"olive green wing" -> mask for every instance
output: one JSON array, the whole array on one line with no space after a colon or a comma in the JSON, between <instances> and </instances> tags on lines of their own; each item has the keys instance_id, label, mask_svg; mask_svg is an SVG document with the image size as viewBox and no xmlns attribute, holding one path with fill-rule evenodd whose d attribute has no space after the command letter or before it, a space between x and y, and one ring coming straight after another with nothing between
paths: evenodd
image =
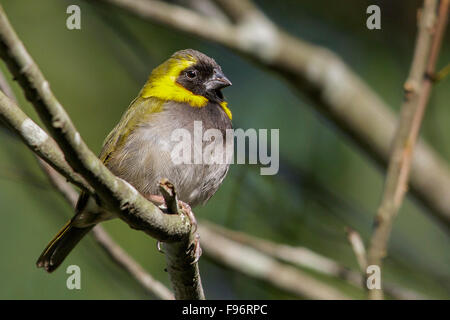
<instances>
[{"instance_id":1,"label":"olive green wing","mask_svg":"<svg viewBox=\"0 0 450 320\"><path fill-rule=\"evenodd\" d=\"M119 122L113 130L109 134L105 140L99 157L106 166L113 153L123 147L124 143L131 132L138 126L149 118L153 114L162 111L164 101L153 97L147 98L138 97L132 101L132 102L127 110L124 114Z\"/></svg>"},{"instance_id":2,"label":"olive green wing","mask_svg":"<svg viewBox=\"0 0 450 320\"><path fill-rule=\"evenodd\" d=\"M106 166L108 161L116 150L118 150L123 146L124 142L133 129L154 113L161 112L164 102L164 101L152 97L148 98L137 97L137 98L133 100L117 125L109 134L105 140L101 151L99 157ZM76 209L76 213L81 213L86 206L89 200L89 194L85 192L82 192L77 202Z\"/></svg>"}]
</instances>

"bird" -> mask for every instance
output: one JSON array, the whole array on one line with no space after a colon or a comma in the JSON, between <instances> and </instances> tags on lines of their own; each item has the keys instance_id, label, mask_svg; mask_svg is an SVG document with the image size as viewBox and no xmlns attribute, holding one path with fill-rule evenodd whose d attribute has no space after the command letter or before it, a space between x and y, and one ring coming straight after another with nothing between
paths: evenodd
<instances>
[{"instance_id":1,"label":"bird","mask_svg":"<svg viewBox=\"0 0 450 320\"><path fill-rule=\"evenodd\" d=\"M137 97L133 100L115 127L105 139L99 158L112 173L126 181L144 196L151 200L160 197L158 183L165 178L174 186L180 201L190 207L204 204L215 194L228 172L231 155L224 150L233 150L233 139L226 139L226 131L232 129L232 114L221 90L233 84L224 74L219 64L212 58L194 49L185 49L176 52L168 59L153 70ZM47 245L37 261L36 266L50 272L55 270L85 235L97 224L116 217L114 213L108 211L91 195L83 191L78 199L73 216ZM213 128L221 134L223 139L214 139L211 143L225 154L225 160L212 163L179 163L173 160L173 149L179 141L174 141L172 133L179 129L194 135L195 123L201 123L202 132ZM194 143L195 139L191 139L189 147L195 148ZM205 146L208 141L200 141L201 147Z\"/></svg>"}]
</instances>

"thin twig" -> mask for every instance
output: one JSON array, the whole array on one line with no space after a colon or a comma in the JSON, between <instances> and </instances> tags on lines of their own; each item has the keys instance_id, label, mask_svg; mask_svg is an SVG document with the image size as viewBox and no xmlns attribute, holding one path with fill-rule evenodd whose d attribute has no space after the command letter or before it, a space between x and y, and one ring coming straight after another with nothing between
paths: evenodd
<instances>
[{"instance_id":1,"label":"thin twig","mask_svg":"<svg viewBox=\"0 0 450 320\"><path fill-rule=\"evenodd\" d=\"M251 1L245 0L213 0L225 13L228 16L236 23L240 23L245 19L247 19L249 14L261 14L261 12Z\"/></svg>"},{"instance_id":2,"label":"thin twig","mask_svg":"<svg viewBox=\"0 0 450 320\"><path fill-rule=\"evenodd\" d=\"M93 193L93 190L86 181L75 172L65 160L64 156L55 141L30 118L9 98L0 91L0 119L4 121L12 131L18 135L30 149L40 157L50 164L59 172L65 176L68 180L89 193Z\"/></svg>"},{"instance_id":3,"label":"thin twig","mask_svg":"<svg viewBox=\"0 0 450 320\"><path fill-rule=\"evenodd\" d=\"M362 239L358 232L350 228L347 228L346 232L347 234L347 238L352 248L355 255L362 275L366 275L367 265L367 259L366 252L363 240Z\"/></svg>"},{"instance_id":4,"label":"thin twig","mask_svg":"<svg viewBox=\"0 0 450 320\"><path fill-rule=\"evenodd\" d=\"M249 235L249 234L224 228L208 221L201 221L199 224L202 230L208 229L211 236L212 241L210 246L204 246L204 255L214 260L216 260L215 249L211 256L209 250L211 246L215 246L217 242L212 238L218 234L234 242L254 249L277 260L300 268L305 268L332 277L344 280L352 285L362 288L367 288L363 283L364 278L360 272L356 272L323 255L304 247L286 245L277 243L264 239ZM426 299L423 295L392 283L384 283L385 291L393 298L401 300L411 300ZM238 265L230 265L238 272L242 272L242 268Z\"/></svg>"},{"instance_id":5,"label":"thin twig","mask_svg":"<svg viewBox=\"0 0 450 320\"><path fill-rule=\"evenodd\" d=\"M392 139L395 135L396 121L390 107L385 104L378 95L374 92L333 53L323 48L309 44L286 33L273 24L251 1L228 0L216 0L223 8L227 4L229 16L233 16L238 23L232 24L199 14L189 9L155 0L96 0L99 2L112 4L140 17L225 46L266 68L278 73L302 95L306 94L318 109L332 120L370 156L383 166L387 166ZM429 208L431 213L448 228L450 224L450 169L443 159L423 141L419 141L416 148L416 155L411 166L411 186L413 194ZM252 13L243 15L239 12ZM232 14L232 6L236 7Z\"/></svg>"},{"instance_id":6,"label":"thin twig","mask_svg":"<svg viewBox=\"0 0 450 320\"><path fill-rule=\"evenodd\" d=\"M115 262L124 269L148 292L160 299L167 300L173 300L174 297L170 290L160 282L147 273L141 265L136 262L133 258L128 255L126 251L121 248L108 234L99 224L92 231L95 240L105 251L112 259Z\"/></svg>"},{"instance_id":7,"label":"thin twig","mask_svg":"<svg viewBox=\"0 0 450 320\"><path fill-rule=\"evenodd\" d=\"M215 17L213 18L223 22L228 22L229 19L227 17L222 11L221 9L217 7L212 0L180 0L180 2L185 3L185 5L206 16Z\"/></svg>"},{"instance_id":8,"label":"thin twig","mask_svg":"<svg viewBox=\"0 0 450 320\"><path fill-rule=\"evenodd\" d=\"M0 72L0 89L2 92L16 103L17 103L17 100L15 95L11 87L5 77L3 73L4 72Z\"/></svg>"},{"instance_id":9,"label":"thin twig","mask_svg":"<svg viewBox=\"0 0 450 320\"><path fill-rule=\"evenodd\" d=\"M279 262L270 256L252 248L231 240L223 236L219 233L215 233L210 229L203 225L199 225L199 229L202 239L202 247L207 254L220 264L249 276L269 283L278 288L290 293L311 299L334 299L341 300L350 298L339 290L311 277L311 276L296 268Z\"/></svg>"},{"instance_id":10,"label":"thin twig","mask_svg":"<svg viewBox=\"0 0 450 320\"><path fill-rule=\"evenodd\" d=\"M375 218L374 229L370 242L368 253L368 265L376 265L381 268L382 260L387 251L387 247L394 219L400 208L407 190L408 180L412 158L421 123L431 90L432 81L429 75L433 74L445 29L448 12L448 0L441 0L438 19L436 19L437 0L425 0L419 21L419 27L413 59L409 76L405 84L405 100L402 107L400 120L394 142L384 187L383 197ZM369 291L369 299L383 299L382 289L374 289Z\"/></svg>"},{"instance_id":11,"label":"thin twig","mask_svg":"<svg viewBox=\"0 0 450 320\"><path fill-rule=\"evenodd\" d=\"M16 106L17 99L12 89L9 85L3 73L0 71L0 91L4 94L0 99L4 99L0 109L0 118L8 128L12 132L17 134L36 155L40 159L45 159L45 161L52 164L57 171L67 176L68 180L91 194L94 190L88 185L84 179L74 172L64 159L62 153L54 140L48 136L46 132L41 129ZM30 131L36 136L34 137L29 136ZM32 139L37 137L41 139Z\"/></svg>"},{"instance_id":12,"label":"thin twig","mask_svg":"<svg viewBox=\"0 0 450 320\"><path fill-rule=\"evenodd\" d=\"M182 216L165 214L154 205L148 201L133 187L125 181L114 176L89 149L72 123L65 110L53 94L48 83L12 28L2 8L0 6L0 54L10 70L18 81L25 93L27 98L33 105L62 150L70 166L78 172L95 190L95 194L106 208L115 212L132 227L143 231L160 241L164 241L174 250L167 250L166 255L176 255L176 257L167 257L168 263L177 263L182 262L177 257L181 256L191 259L184 264L168 266L168 270L177 270L176 274L170 275L174 286L184 286L184 277L195 277L198 284L195 291L190 288L174 288L176 293L182 293L176 296L177 299L204 299L197 263L191 263L196 257L186 255L190 246L191 236L191 227L189 221ZM0 92L0 113L4 116L21 114L21 118L5 117L6 121L13 124L17 131L26 139L27 144L37 148L50 140L47 134L32 121L31 129L23 130L24 122L27 118L4 94Z\"/></svg>"}]
</instances>

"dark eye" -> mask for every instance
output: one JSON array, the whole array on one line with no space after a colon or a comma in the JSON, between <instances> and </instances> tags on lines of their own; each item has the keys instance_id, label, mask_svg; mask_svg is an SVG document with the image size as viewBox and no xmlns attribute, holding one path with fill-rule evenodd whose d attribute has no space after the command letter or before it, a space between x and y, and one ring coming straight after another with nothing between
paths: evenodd
<instances>
[{"instance_id":1,"label":"dark eye","mask_svg":"<svg viewBox=\"0 0 450 320\"><path fill-rule=\"evenodd\" d=\"M194 70L190 70L186 72L186 76L191 79L193 79L197 76L197 72Z\"/></svg>"}]
</instances>

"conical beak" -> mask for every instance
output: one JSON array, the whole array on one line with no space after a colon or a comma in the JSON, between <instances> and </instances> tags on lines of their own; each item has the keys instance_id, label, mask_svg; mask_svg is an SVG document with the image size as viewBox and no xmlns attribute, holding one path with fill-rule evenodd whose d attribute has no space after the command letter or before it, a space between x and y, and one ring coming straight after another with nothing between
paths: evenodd
<instances>
[{"instance_id":1,"label":"conical beak","mask_svg":"<svg viewBox=\"0 0 450 320\"><path fill-rule=\"evenodd\" d=\"M206 82L206 90L219 90L221 89L232 85L231 81L221 72L216 72L212 78Z\"/></svg>"}]
</instances>

